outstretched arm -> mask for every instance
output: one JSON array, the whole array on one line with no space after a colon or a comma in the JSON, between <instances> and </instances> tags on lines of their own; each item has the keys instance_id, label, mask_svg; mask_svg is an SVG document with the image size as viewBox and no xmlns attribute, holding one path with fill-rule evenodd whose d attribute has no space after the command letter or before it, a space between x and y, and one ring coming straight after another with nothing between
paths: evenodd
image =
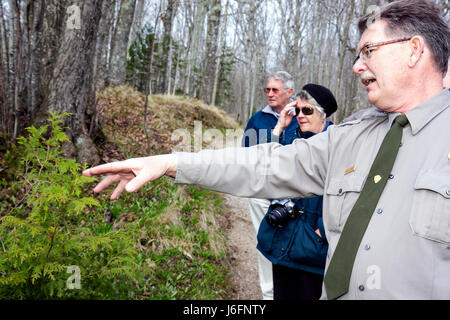
<instances>
[{"instance_id":1,"label":"outstretched arm","mask_svg":"<svg viewBox=\"0 0 450 320\"><path fill-rule=\"evenodd\" d=\"M118 183L110 198L115 199L125 190L129 192L136 191L147 182L157 179L164 175L175 177L175 183L196 185L210 190L227 193L242 197L265 198L289 198L308 197L322 195L328 162L329 135L330 129L309 139L296 139L292 144L285 146L275 143L262 144L248 148L230 148L215 150L206 150L196 153L181 153L130 159L98 166L84 171L85 176L102 175L108 175L94 188L94 192L100 192L117 181Z\"/></svg>"},{"instance_id":2,"label":"outstretched arm","mask_svg":"<svg viewBox=\"0 0 450 320\"><path fill-rule=\"evenodd\" d=\"M93 189L96 193L100 192L115 182L119 182L111 196L112 200L116 199L123 191L133 192L139 189L146 183L157 179L165 175L175 177L177 169L177 157L173 154L168 154L162 155L138 158L134 158L122 161L109 163L97 166L83 171L83 175L87 176L102 175L108 175Z\"/></svg>"}]
</instances>

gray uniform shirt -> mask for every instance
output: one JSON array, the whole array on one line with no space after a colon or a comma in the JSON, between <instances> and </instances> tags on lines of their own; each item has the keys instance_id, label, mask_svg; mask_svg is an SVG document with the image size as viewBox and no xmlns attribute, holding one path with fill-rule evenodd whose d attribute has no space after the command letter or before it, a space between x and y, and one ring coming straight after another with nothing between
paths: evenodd
<instances>
[{"instance_id":1,"label":"gray uniform shirt","mask_svg":"<svg viewBox=\"0 0 450 320\"><path fill-rule=\"evenodd\" d=\"M446 89L431 99L412 109L406 114L410 122L403 130L402 143L388 182L382 194L360 245L353 268L349 290L341 299L450 299L450 91ZM232 148L220 150L205 150L198 153L178 153L178 168L175 182L180 183L196 184L209 189L245 197L280 198L309 197L323 195L323 219L329 246L326 268L329 264L348 216L357 199L366 179L373 179L367 175L383 139L397 114L382 112L373 107L357 120L331 127L325 132L308 139L297 139L293 144L284 146L274 143L260 145L249 148ZM323 287L322 299L326 299L326 293Z\"/></svg>"}]
</instances>

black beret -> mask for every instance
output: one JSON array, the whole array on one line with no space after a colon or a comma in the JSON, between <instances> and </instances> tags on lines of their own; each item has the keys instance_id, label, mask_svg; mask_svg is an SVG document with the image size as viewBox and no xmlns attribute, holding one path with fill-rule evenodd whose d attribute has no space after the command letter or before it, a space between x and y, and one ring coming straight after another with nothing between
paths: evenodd
<instances>
[{"instance_id":1,"label":"black beret","mask_svg":"<svg viewBox=\"0 0 450 320\"><path fill-rule=\"evenodd\" d=\"M318 103L325 111L327 117L334 113L337 109L337 103L334 96L331 91L327 88L320 85L314 84L306 84L302 89L310 94Z\"/></svg>"}]
</instances>

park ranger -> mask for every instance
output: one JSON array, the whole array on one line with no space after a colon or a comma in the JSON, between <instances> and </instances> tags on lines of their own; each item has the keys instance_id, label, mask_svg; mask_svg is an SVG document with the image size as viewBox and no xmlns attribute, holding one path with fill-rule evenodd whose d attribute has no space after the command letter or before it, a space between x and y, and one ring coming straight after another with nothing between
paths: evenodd
<instances>
[{"instance_id":1,"label":"park ranger","mask_svg":"<svg viewBox=\"0 0 450 320\"><path fill-rule=\"evenodd\" d=\"M84 175L108 174L93 190L99 192L114 182L120 181L110 198L115 199L123 190L135 191L145 183L165 175L174 177L176 183L194 184L210 189L246 197L277 198L309 197L323 195L323 218L329 246L322 299L450 299L450 184L450 91L442 85L448 67L450 35L448 27L435 4L424 0L402 0L388 4L372 15L361 18L359 24L361 36L353 69L366 87L368 100L374 107L357 120L335 126L309 139L300 139L287 146L271 143L251 147L154 156L107 164L85 170Z\"/></svg>"}]
</instances>

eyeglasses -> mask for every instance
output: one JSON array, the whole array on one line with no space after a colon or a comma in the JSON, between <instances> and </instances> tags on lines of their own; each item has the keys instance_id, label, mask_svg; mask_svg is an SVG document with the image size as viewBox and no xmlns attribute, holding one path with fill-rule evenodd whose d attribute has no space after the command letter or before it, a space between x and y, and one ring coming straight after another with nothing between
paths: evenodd
<instances>
[{"instance_id":1,"label":"eyeglasses","mask_svg":"<svg viewBox=\"0 0 450 320\"><path fill-rule=\"evenodd\" d=\"M306 107L298 108L299 107L295 108L296 115L298 116L300 114L300 110L303 114L303 115L308 116L313 114L314 112L314 108L312 107Z\"/></svg>"},{"instance_id":2,"label":"eyeglasses","mask_svg":"<svg viewBox=\"0 0 450 320\"><path fill-rule=\"evenodd\" d=\"M267 94L271 93L269 92L271 91L275 94L279 93L280 91L280 89L276 88L264 88L264 92Z\"/></svg>"},{"instance_id":3,"label":"eyeglasses","mask_svg":"<svg viewBox=\"0 0 450 320\"><path fill-rule=\"evenodd\" d=\"M404 38L375 43L368 44L363 47L359 52L358 56L355 59L353 64L355 64L358 59L359 59L363 62L370 58L373 51L375 50L371 49L377 47L381 46L400 42L408 41L413 37L408 37L410 38Z\"/></svg>"}]
</instances>

